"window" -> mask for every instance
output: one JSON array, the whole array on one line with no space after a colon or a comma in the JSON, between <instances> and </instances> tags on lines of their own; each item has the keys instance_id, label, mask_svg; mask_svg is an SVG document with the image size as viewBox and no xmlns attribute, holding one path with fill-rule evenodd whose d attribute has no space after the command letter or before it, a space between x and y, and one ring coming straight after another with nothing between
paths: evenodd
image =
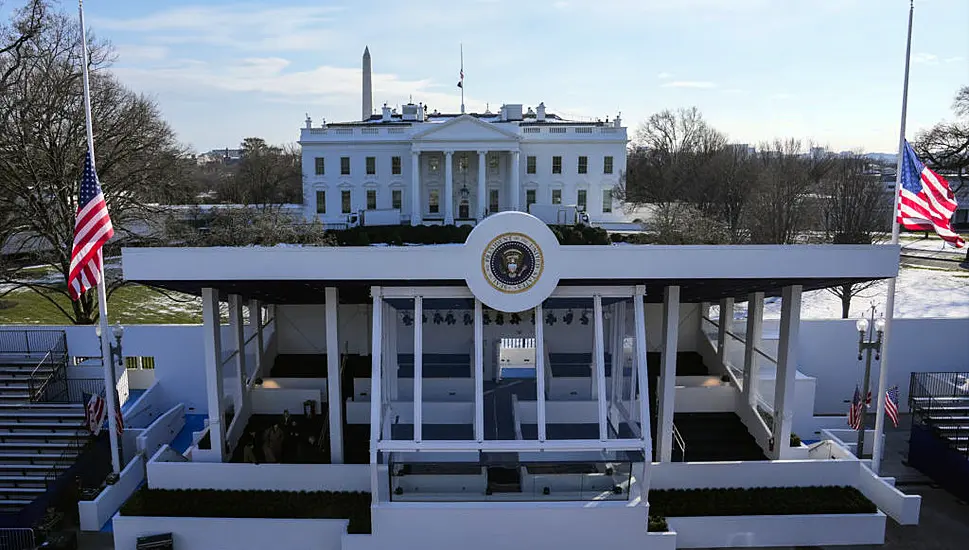
<instances>
[{"instance_id":1,"label":"window","mask_svg":"<svg viewBox=\"0 0 969 550\"><path fill-rule=\"evenodd\" d=\"M489 173L493 175L497 175L499 171L499 157L497 153L492 153L488 155L487 160Z\"/></svg>"},{"instance_id":2,"label":"window","mask_svg":"<svg viewBox=\"0 0 969 550\"><path fill-rule=\"evenodd\" d=\"M553 189L551 192L551 204L562 204L562 189Z\"/></svg>"},{"instance_id":3,"label":"window","mask_svg":"<svg viewBox=\"0 0 969 550\"><path fill-rule=\"evenodd\" d=\"M402 191L399 189L392 189L392 209L402 209Z\"/></svg>"},{"instance_id":4,"label":"window","mask_svg":"<svg viewBox=\"0 0 969 550\"><path fill-rule=\"evenodd\" d=\"M460 154L458 158L457 166L459 174L466 174L468 171L469 162L466 154Z\"/></svg>"},{"instance_id":5,"label":"window","mask_svg":"<svg viewBox=\"0 0 969 550\"><path fill-rule=\"evenodd\" d=\"M602 193L602 198L603 202L602 207L602 213L611 213L613 200L612 199L612 189L605 189Z\"/></svg>"},{"instance_id":6,"label":"window","mask_svg":"<svg viewBox=\"0 0 969 550\"><path fill-rule=\"evenodd\" d=\"M325 174L325 159L322 157L315 157L315 173L317 176L321 176Z\"/></svg>"},{"instance_id":7,"label":"window","mask_svg":"<svg viewBox=\"0 0 969 550\"><path fill-rule=\"evenodd\" d=\"M376 161L375 157L369 156L365 158L366 162L366 175L375 175L376 171Z\"/></svg>"},{"instance_id":8,"label":"window","mask_svg":"<svg viewBox=\"0 0 969 550\"><path fill-rule=\"evenodd\" d=\"M341 175L350 175L350 157L341 157Z\"/></svg>"},{"instance_id":9,"label":"window","mask_svg":"<svg viewBox=\"0 0 969 550\"><path fill-rule=\"evenodd\" d=\"M529 206L536 203L536 189L527 189L526 192L526 212ZM533 158L535 157L530 157Z\"/></svg>"},{"instance_id":10,"label":"window","mask_svg":"<svg viewBox=\"0 0 969 550\"><path fill-rule=\"evenodd\" d=\"M579 210L584 211L587 209L587 191L583 189L577 190L577 206Z\"/></svg>"},{"instance_id":11,"label":"window","mask_svg":"<svg viewBox=\"0 0 969 550\"><path fill-rule=\"evenodd\" d=\"M392 175L401 175L401 156L392 156Z\"/></svg>"},{"instance_id":12,"label":"window","mask_svg":"<svg viewBox=\"0 0 969 550\"><path fill-rule=\"evenodd\" d=\"M562 156L552 156L552 174L562 174Z\"/></svg>"},{"instance_id":13,"label":"window","mask_svg":"<svg viewBox=\"0 0 969 550\"><path fill-rule=\"evenodd\" d=\"M428 210L430 214L436 214L440 212L439 199L439 191L435 190L429 190Z\"/></svg>"},{"instance_id":14,"label":"window","mask_svg":"<svg viewBox=\"0 0 969 550\"><path fill-rule=\"evenodd\" d=\"M316 212L319 214L326 214L326 194L325 190L317 190L316 193Z\"/></svg>"},{"instance_id":15,"label":"window","mask_svg":"<svg viewBox=\"0 0 969 550\"><path fill-rule=\"evenodd\" d=\"M526 174L536 174L536 156L526 156Z\"/></svg>"},{"instance_id":16,"label":"window","mask_svg":"<svg viewBox=\"0 0 969 550\"><path fill-rule=\"evenodd\" d=\"M613 156L605 156L603 166L603 174L613 174Z\"/></svg>"},{"instance_id":17,"label":"window","mask_svg":"<svg viewBox=\"0 0 969 550\"><path fill-rule=\"evenodd\" d=\"M373 210L377 208L377 191L373 189L368 189L366 192L366 208L369 210Z\"/></svg>"},{"instance_id":18,"label":"window","mask_svg":"<svg viewBox=\"0 0 969 550\"><path fill-rule=\"evenodd\" d=\"M428 160L428 166L430 173L435 174L439 173L440 169L440 159L437 157L430 157Z\"/></svg>"},{"instance_id":19,"label":"window","mask_svg":"<svg viewBox=\"0 0 969 550\"><path fill-rule=\"evenodd\" d=\"M588 156L578 156L578 174L587 174L588 170Z\"/></svg>"},{"instance_id":20,"label":"window","mask_svg":"<svg viewBox=\"0 0 969 550\"><path fill-rule=\"evenodd\" d=\"M499 189L490 189L489 192L489 212L494 213L499 211Z\"/></svg>"},{"instance_id":21,"label":"window","mask_svg":"<svg viewBox=\"0 0 969 550\"><path fill-rule=\"evenodd\" d=\"M351 212L351 190L342 190L341 193L341 213L347 214Z\"/></svg>"}]
</instances>

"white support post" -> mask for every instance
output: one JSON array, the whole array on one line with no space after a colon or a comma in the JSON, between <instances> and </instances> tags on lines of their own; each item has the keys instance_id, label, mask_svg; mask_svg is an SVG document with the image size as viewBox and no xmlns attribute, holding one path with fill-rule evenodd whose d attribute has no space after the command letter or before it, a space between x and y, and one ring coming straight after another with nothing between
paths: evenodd
<instances>
[{"instance_id":1,"label":"white support post","mask_svg":"<svg viewBox=\"0 0 969 550\"><path fill-rule=\"evenodd\" d=\"M719 306L718 331L718 339L717 350L718 358L725 372L727 369L726 362L729 337L727 333L731 330L733 320L734 298L725 298L720 300Z\"/></svg>"},{"instance_id":2,"label":"white support post","mask_svg":"<svg viewBox=\"0 0 969 550\"><path fill-rule=\"evenodd\" d=\"M332 464L340 464L344 463L343 450L343 413L344 405L342 395L341 375L340 371L341 359L339 346L338 321L339 298L338 289L334 287L326 287L325 292L325 326L327 377L327 390L330 460Z\"/></svg>"},{"instance_id":3,"label":"white support post","mask_svg":"<svg viewBox=\"0 0 969 550\"><path fill-rule=\"evenodd\" d=\"M221 320L218 290L213 288L202 288L204 340L207 398L211 448L217 455L220 462L225 460L225 427L222 421L222 398L223 388L221 368L222 358L221 331Z\"/></svg>"},{"instance_id":4,"label":"white support post","mask_svg":"<svg viewBox=\"0 0 969 550\"><path fill-rule=\"evenodd\" d=\"M254 365L252 378L262 377L263 360L265 351L264 336L262 318L262 305L260 301L256 300L249 300L249 306L250 331L255 333L255 344Z\"/></svg>"},{"instance_id":5,"label":"white support post","mask_svg":"<svg viewBox=\"0 0 969 550\"><path fill-rule=\"evenodd\" d=\"M668 462L672 460L674 406L675 398L675 385L678 335L680 290L679 286L667 286L664 291L664 298L662 334L663 338L659 387L658 421L657 426L659 433L657 440L656 459L660 462Z\"/></svg>"},{"instance_id":6,"label":"white support post","mask_svg":"<svg viewBox=\"0 0 969 550\"><path fill-rule=\"evenodd\" d=\"M607 424L607 404L605 392L605 365L602 298L596 293L593 297L594 312L595 354L594 360L597 396L599 433L600 440L604 441L608 439ZM536 325L541 321L537 319Z\"/></svg>"},{"instance_id":7,"label":"white support post","mask_svg":"<svg viewBox=\"0 0 969 550\"><path fill-rule=\"evenodd\" d=\"M449 150L445 152L445 181L443 201L444 201L444 225L454 225L453 208L453 151Z\"/></svg>"},{"instance_id":8,"label":"white support post","mask_svg":"<svg viewBox=\"0 0 969 550\"><path fill-rule=\"evenodd\" d=\"M520 203L521 200L520 195L520 151L513 151L511 158L511 195L509 203L512 210L521 210Z\"/></svg>"},{"instance_id":9,"label":"white support post","mask_svg":"<svg viewBox=\"0 0 969 550\"><path fill-rule=\"evenodd\" d=\"M487 159L487 151L477 150L478 158L477 189L477 198L476 203L477 217L478 223L485 218L488 204L487 195L486 179Z\"/></svg>"},{"instance_id":10,"label":"white support post","mask_svg":"<svg viewBox=\"0 0 969 550\"><path fill-rule=\"evenodd\" d=\"M480 443L484 440L483 382L483 309L481 300L474 299L474 397L475 401L474 414L474 431L476 441Z\"/></svg>"},{"instance_id":11,"label":"white support post","mask_svg":"<svg viewBox=\"0 0 969 550\"><path fill-rule=\"evenodd\" d=\"M648 397L647 340L644 297L645 299L645 286L637 286L634 298L634 309L636 332L635 336L636 342L637 366L639 383L643 386L639 391L640 418L644 459L644 467L640 483L641 500L646 503L649 487L649 473L652 451L650 417L650 405Z\"/></svg>"},{"instance_id":12,"label":"white support post","mask_svg":"<svg viewBox=\"0 0 969 550\"><path fill-rule=\"evenodd\" d=\"M800 284L782 288L782 305L775 385L774 412L774 444L773 457L779 459L784 455L783 450L789 447L789 441L792 428L793 414L794 388L797 365L797 353L802 289Z\"/></svg>"},{"instance_id":13,"label":"white support post","mask_svg":"<svg viewBox=\"0 0 969 550\"><path fill-rule=\"evenodd\" d=\"M230 294L228 298L229 304L229 319L234 348L237 352L234 363L236 379L236 386L234 390L238 397L235 406L235 412L237 416L242 414L245 407L247 392L246 378L247 374L245 356L245 339L243 321L243 301L240 295Z\"/></svg>"},{"instance_id":14,"label":"white support post","mask_svg":"<svg viewBox=\"0 0 969 550\"><path fill-rule=\"evenodd\" d=\"M535 307L534 311L536 318L535 328L536 348L536 359L535 363L536 373L536 396L538 441L545 441L547 437L546 415L545 374L545 349L543 313L543 306L540 304Z\"/></svg>"},{"instance_id":15,"label":"white support post","mask_svg":"<svg viewBox=\"0 0 969 550\"><path fill-rule=\"evenodd\" d=\"M423 315L423 300L421 295L414 298L414 340L413 344L414 352L414 373L413 406L413 431L414 441L418 443L422 441L422 386L423 375L422 371L423 365L423 335L422 321Z\"/></svg>"},{"instance_id":16,"label":"white support post","mask_svg":"<svg viewBox=\"0 0 969 550\"><path fill-rule=\"evenodd\" d=\"M379 483L377 465L377 448L381 435L382 413L383 409L382 404L381 386L382 382L381 353L382 347L381 343L383 302L381 295L381 287L373 286L371 290L372 298L372 335L371 348L372 370L370 424L371 422L370 448L371 484L372 504L377 505L378 499ZM420 319L415 320L419 323Z\"/></svg>"},{"instance_id":17,"label":"white support post","mask_svg":"<svg viewBox=\"0 0 969 550\"><path fill-rule=\"evenodd\" d=\"M749 293L748 300L745 343L744 370L743 395L750 406L756 408L759 389L759 377L760 359L757 351L761 344L762 336L764 301L764 292L759 292Z\"/></svg>"}]
</instances>

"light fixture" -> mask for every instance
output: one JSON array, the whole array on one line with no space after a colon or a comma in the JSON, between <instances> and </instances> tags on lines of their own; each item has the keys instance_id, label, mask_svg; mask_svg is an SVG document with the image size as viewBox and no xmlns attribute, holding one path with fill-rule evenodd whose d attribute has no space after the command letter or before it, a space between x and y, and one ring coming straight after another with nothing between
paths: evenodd
<instances>
[{"instance_id":1,"label":"light fixture","mask_svg":"<svg viewBox=\"0 0 969 550\"><path fill-rule=\"evenodd\" d=\"M863 318L856 321L856 328L859 333L866 333L869 327L869 323L867 319Z\"/></svg>"},{"instance_id":2,"label":"light fixture","mask_svg":"<svg viewBox=\"0 0 969 550\"><path fill-rule=\"evenodd\" d=\"M433 315L433 323L436 325L440 325L444 320L443 316L441 315L439 311L435 311Z\"/></svg>"},{"instance_id":3,"label":"light fixture","mask_svg":"<svg viewBox=\"0 0 969 550\"><path fill-rule=\"evenodd\" d=\"M509 319L510 324L515 325L516 325L520 324L521 320L520 314L516 313L512 313L510 316L510 321Z\"/></svg>"},{"instance_id":4,"label":"light fixture","mask_svg":"<svg viewBox=\"0 0 969 550\"><path fill-rule=\"evenodd\" d=\"M459 191L459 195L461 199L466 200L469 198L470 192L466 185L467 184L462 184L462 186L460 190Z\"/></svg>"},{"instance_id":5,"label":"light fixture","mask_svg":"<svg viewBox=\"0 0 969 550\"><path fill-rule=\"evenodd\" d=\"M449 311L446 315L444 319L444 320L447 325L454 325L456 322L455 315L454 317L453 312Z\"/></svg>"},{"instance_id":6,"label":"light fixture","mask_svg":"<svg viewBox=\"0 0 969 550\"><path fill-rule=\"evenodd\" d=\"M884 332L885 327L886 323L885 318L881 317L875 320L874 327L876 332L880 334Z\"/></svg>"},{"instance_id":7,"label":"light fixture","mask_svg":"<svg viewBox=\"0 0 969 550\"><path fill-rule=\"evenodd\" d=\"M414 320L410 313L406 312L405 312L402 317L402 321L405 326L410 326L412 325Z\"/></svg>"},{"instance_id":8,"label":"light fixture","mask_svg":"<svg viewBox=\"0 0 969 550\"><path fill-rule=\"evenodd\" d=\"M567 325L571 325L572 321L573 323L574 316L573 312L570 308L564 316L563 315L563 320Z\"/></svg>"},{"instance_id":9,"label":"light fixture","mask_svg":"<svg viewBox=\"0 0 969 550\"><path fill-rule=\"evenodd\" d=\"M116 322L115 326L113 327L112 332L116 340L119 340L123 337L125 329L120 323L121 322Z\"/></svg>"},{"instance_id":10,"label":"light fixture","mask_svg":"<svg viewBox=\"0 0 969 550\"><path fill-rule=\"evenodd\" d=\"M546 324L550 325L550 326L554 325L557 321L557 319L551 310L550 312L546 315L545 320Z\"/></svg>"},{"instance_id":11,"label":"light fixture","mask_svg":"<svg viewBox=\"0 0 969 550\"><path fill-rule=\"evenodd\" d=\"M464 325L471 325L473 322L473 317L470 313L466 312L465 312L463 316L463 321Z\"/></svg>"},{"instance_id":12,"label":"light fixture","mask_svg":"<svg viewBox=\"0 0 969 550\"><path fill-rule=\"evenodd\" d=\"M488 312L484 312L483 315L483 321L484 325L489 325L491 324L491 320L490 316Z\"/></svg>"},{"instance_id":13,"label":"light fixture","mask_svg":"<svg viewBox=\"0 0 969 550\"><path fill-rule=\"evenodd\" d=\"M583 325L588 325L589 323L589 319L588 312L584 310L580 318L580 323Z\"/></svg>"},{"instance_id":14,"label":"light fixture","mask_svg":"<svg viewBox=\"0 0 969 550\"><path fill-rule=\"evenodd\" d=\"M504 317L503 313L500 312L496 314L495 321L496 325L502 326L504 323Z\"/></svg>"},{"instance_id":15,"label":"light fixture","mask_svg":"<svg viewBox=\"0 0 969 550\"><path fill-rule=\"evenodd\" d=\"M98 338L100 338L102 334L102 332L100 324L96 324L98 325L95 325L95 333Z\"/></svg>"}]
</instances>

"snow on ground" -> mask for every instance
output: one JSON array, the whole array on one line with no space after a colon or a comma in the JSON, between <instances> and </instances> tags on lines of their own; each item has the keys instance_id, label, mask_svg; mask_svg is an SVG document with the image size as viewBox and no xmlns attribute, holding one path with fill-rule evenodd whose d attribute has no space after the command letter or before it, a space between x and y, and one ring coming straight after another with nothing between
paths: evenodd
<instances>
[{"instance_id":1,"label":"snow on ground","mask_svg":"<svg viewBox=\"0 0 969 550\"><path fill-rule=\"evenodd\" d=\"M934 317L961 318L969 317L969 271L907 267L903 266L900 270L896 285L895 318L930 318ZM826 289L803 293L801 319L841 319L841 300ZM887 281L883 281L852 298L849 318L858 318L867 313L873 300L878 315L883 315L887 296ZM777 297L765 299L764 318L779 318L781 311L781 299ZM735 317L746 318L746 303L737 305ZM712 316L718 315L715 307Z\"/></svg>"}]
</instances>

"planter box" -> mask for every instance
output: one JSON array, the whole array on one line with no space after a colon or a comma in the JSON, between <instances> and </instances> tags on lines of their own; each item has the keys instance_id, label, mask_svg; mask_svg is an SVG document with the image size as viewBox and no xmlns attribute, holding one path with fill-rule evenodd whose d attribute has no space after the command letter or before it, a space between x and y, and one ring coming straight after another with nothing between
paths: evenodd
<instances>
[{"instance_id":1,"label":"planter box","mask_svg":"<svg viewBox=\"0 0 969 550\"><path fill-rule=\"evenodd\" d=\"M677 533L671 531L669 532L647 532L647 538L648 544L644 548L651 550L675 550L677 547Z\"/></svg>"},{"instance_id":2,"label":"planter box","mask_svg":"<svg viewBox=\"0 0 969 550\"><path fill-rule=\"evenodd\" d=\"M886 517L882 512L872 514L826 514L812 515L667 517L670 530L676 532L676 548L773 547L884 544Z\"/></svg>"},{"instance_id":3,"label":"planter box","mask_svg":"<svg viewBox=\"0 0 969 550\"><path fill-rule=\"evenodd\" d=\"M307 541L312 541L312 548L319 550L341 550L341 540L346 534L349 521L345 519L277 519L255 518L202 518L127 516L116 515L113 522L114 547L119 550L135 550L137 537L167 533L172 533L174 548L181 550L266 550L302 550L307 548Z\"/></svg>"}]
</instances>

